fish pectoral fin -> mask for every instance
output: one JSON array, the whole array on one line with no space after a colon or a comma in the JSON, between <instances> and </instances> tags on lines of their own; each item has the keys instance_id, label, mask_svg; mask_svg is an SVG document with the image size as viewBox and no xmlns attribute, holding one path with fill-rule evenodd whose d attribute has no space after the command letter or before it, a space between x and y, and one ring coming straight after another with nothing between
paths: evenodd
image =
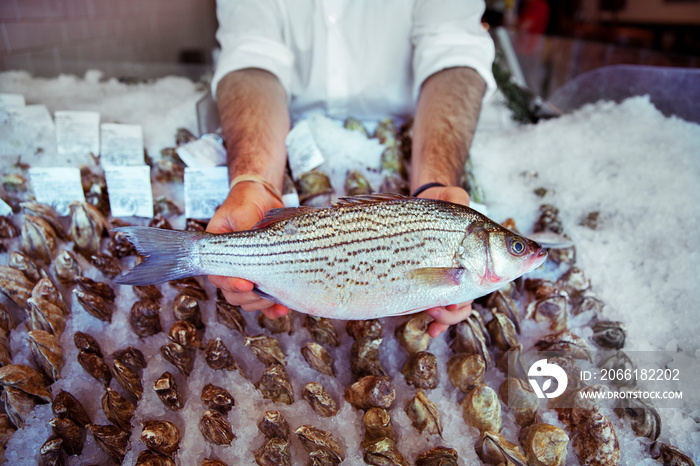
<instances>
[{"instance_id":1,"label":"fish pectoral fin","mask_svg":"<svg viewBox=\"0 0 700 466\"><path fill-rule=\"evenodd\" d=\"M414 279L428 286L434 287L441 286L454 286L462 283L466 274L466 269L462 268L420 268L413 271L412 275Z\"/></svg>"},{"instance_id":2,"label":"fish pectoral fin","mask_svg":"<svg viewBox=\"0 0 700 466\"><path fill-rule=\"evenodd\" d=\"M286 304L282 302L277 298L263 291L256 285L255 285L252 291L262 298L275 303L290 308Z\"/></svg>"}]
</instances>

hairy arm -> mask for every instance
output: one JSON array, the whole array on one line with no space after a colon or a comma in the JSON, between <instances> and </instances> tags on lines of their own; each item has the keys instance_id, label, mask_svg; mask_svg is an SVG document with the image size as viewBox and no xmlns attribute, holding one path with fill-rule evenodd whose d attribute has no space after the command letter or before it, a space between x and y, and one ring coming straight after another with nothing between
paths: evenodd
<instances>
[{"instance_id":1,"label":"hairy arm","mask_svg":"<svg viewBox=\"0 0 700 466\"><path fill-rule=\"evenodd\" d=\"M477 72L470 68L458 67L443 70L431 75L422 85L414 122L411 168L411 192L427 183L437 182L447 186L429 188L419 196L469 205L469 196L465 191L458 187L477 124L486 84ZM430 324L429 333L434 337L439 335L451 325L467 318L471 312L471 302L442 307L438 307L425 311L436 320Z\"/></svg>"},{"instance_id":2,"label":"hairy arm","mask_svg":"<svg viewBox=\"0 0 700 466\"><path fill-rule=\"evenodd\" d=\"M285 92L277 77L267 71L252 68L230 72L219 83L217 89L217 100L227 151L229 174L231 180L240 175L254 175L264 178L281 192L286 162L286 151L285 140L290 124ZM216 234L248 229L260 220L268 209L282 206L277 198L261 184L256 182L243 182L234 186L209 223L207 230ZM209 276L211 283L220 288L228 301L249 311L261 310L270 317L285 315L288 309L259 298L252 290L254 285L246 280L216 276Z\"/></svg>"}]
</instances>

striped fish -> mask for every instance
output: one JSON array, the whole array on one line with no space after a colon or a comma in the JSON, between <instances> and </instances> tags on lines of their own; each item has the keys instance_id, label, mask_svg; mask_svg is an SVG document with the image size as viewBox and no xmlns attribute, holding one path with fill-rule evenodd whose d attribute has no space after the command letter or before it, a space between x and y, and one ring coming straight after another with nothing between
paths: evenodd
<instances>
[{"instance_id":1,"label":"striped fish","mask_svg":"<svg viewBox=\"0 0 700 466\"><path fill-rule=\"evenodd\" d=\"M122 284L139 285L152 284L199 275L219 275L243 278L256 284L255 291L262 296L297 311L317 316L342 319L367 319L412 313L434 307L464 302L489 293L542 264L547 255L539 244L510 231L470 208L449 202L392 195L371 195L344 198L328 209L308 207L273 209L250 230L218 235L200 232L175 231L144 227L124 227L113 230L125 233L145 260L116 281Z\"/></svg>"}]
</instances>

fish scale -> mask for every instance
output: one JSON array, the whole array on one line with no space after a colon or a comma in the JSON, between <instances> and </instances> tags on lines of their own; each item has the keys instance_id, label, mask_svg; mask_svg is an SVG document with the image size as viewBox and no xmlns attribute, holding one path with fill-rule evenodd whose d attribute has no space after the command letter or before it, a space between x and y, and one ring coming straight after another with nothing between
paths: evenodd
<instances>
[{"instance_id":1,"label":"fish scale","mask_svg":"<svg viewBox=\"0 0 700 466\"><path fill-rule=\"evenodd\" d=\"M328 208L275 209L251 230L219 235L189 232L156 231L142 227L126 227L118 230L126 233L139 251L147 256L146 260L120 279L121 283L140 284L198 275L219 275L243 278L253 282L259 295L296 310L315 315L347 319L364 319L414 312L436 306L463 302L487 293L496 285L502 286L500 274L493 269L509 262L511 258L502 259L502 238L516 237L536 253L540 245L520 237L467 207L446 202L389 195L377 195L343 199L335 206ZM512 261L520 273L521 257ZM500 251L494 257L494 247Z\"/></svg>"}]
</instances>

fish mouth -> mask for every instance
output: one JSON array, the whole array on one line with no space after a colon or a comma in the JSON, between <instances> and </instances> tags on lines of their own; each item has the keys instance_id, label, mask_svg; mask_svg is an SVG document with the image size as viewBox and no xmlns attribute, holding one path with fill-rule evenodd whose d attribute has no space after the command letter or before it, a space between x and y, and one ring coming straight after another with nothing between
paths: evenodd
<instances>
[{"instance_id":1,"label":"fish mouth","mask_svg":"<svg viewBox=\"0 0 700 466\"><path fill-rule=\"evenodd\" d=\"M533 254L528 262L529 267L527 269L532 270L538 267L546 261L548 253L543 247L535 254Z\"/></svg>"}]
</instances>

